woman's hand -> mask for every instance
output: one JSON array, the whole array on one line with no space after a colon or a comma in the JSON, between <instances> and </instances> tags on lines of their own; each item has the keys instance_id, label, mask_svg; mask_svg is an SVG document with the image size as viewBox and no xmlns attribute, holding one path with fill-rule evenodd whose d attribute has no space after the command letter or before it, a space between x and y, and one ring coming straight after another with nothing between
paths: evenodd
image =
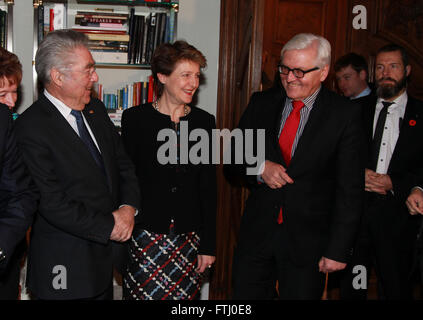
<instances>
[{"instance_id":1,"label":"woman's hand","mask_svg":"<svg viewBox=\"0 0 423 320\"><path fill-rule=\"evenodd\" d=\"M198 262L197 267L195 271L199 273L203 273L206 269L207 268L211 268L212 265L215 261L215 256L203 255L199 255L197 256Z\"/></svg>"}]
</instances>

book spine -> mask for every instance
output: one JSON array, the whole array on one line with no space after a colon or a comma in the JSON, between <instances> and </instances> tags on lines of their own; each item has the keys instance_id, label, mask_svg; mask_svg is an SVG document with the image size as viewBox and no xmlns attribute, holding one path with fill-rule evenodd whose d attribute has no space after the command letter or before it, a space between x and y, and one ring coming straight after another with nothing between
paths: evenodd
<instances>
[{"instance_id":1,"label":"book spine","mask_svg":"<svg viewBox=\"0 0 423 320\"><path fill-rule=\"evenodd\" d=\"M149 103L154 101L154 82L153 77L151 74L148 79L148 95L147 102L149 102Z\"/></svg>"},{"instance_id":2,"label":"book spine","mask_svg":"<svg viewBox=\"0 0 423 320\"><path fill-rule=\"evenodd\" d=\"M129 35L120 34L100 33L94 33L84 32L88 37L89 40L99 40L114 41L118 41L129 42Z\"/></svg>"},{"instance_id":3,"label":"book spine","mask_svg":"<svg viewBox=\"0 0 423 320\"><path fill-rule=\"evenodd\" d=\"M134 42L136 41L135 32L134 27L135 29L135 9L133 8L131 8L130 12L129 25L129 29L128 31L130 39L129 40L128 55L128 59L127 63L130 64L131 64L133 60L134 50Z\"/></svg>"},{"instance_id":4,"label":"book spine","mask_svg":"<svg viewBox=\"0 0 423 320\"><path fill-rule=\"evenodd\" d=\"M65 4L61 3L56 3L58 4L54 4L53 9L54 16L53 23L54 30L65 29L66 27L66 9Z\"/></svg>"},{"instance_id":5,"label":"book spine","mask_svg":"<svg viewBox=\"0 0 423 320\"><path fill-rule=\"evenodd\" d=\"M7 35L6 28L6 12L0 9L0 45L2 48L6 48L7 44L6 43L6 33Z\"/></svg>"},{"instance_id":6,"label":"book spine","mask_svg":"<svg viewBox=\"0 0 423 320\"><path fill-rule=\"evenodd\" d=\"M147 45L146 60L146 64L150 63L154 48L154 41L156 29L156 26L157 16L155 12L150 13L150 23L148 33Z\"/></svg>"},{"instance_id":7,"label":"book spine","mask_svg":"<svg viewBox=\"0 0 423 320\"><path fill-rule=\"evenodd\" d=\"M50 10L49 22L50 26L49 27L49 31L54 31L54 10L52 7Z\"/></svg>"},{"instance_id":8,"label":"book spine","mask_svg":"<svg viewBox=\"0 0 423 320\"><path fill-rule=\"evenodd\" d=\"M176 12L174 8L173 7L170 11L169 24L169 33L170 37L169 42L173 43L175 35L175 28Z\"/></svg>"},{"instance_id":9,"label":"book spine","mask_svg":"<svg viewBox=\"0 0 423 320\"><path fill-rule=\"evenodd\" d=\"M149 30L149 21L150 17L149 16L144 19L144 33L142 47L142 54L140 62L141 64L145 64L147 63L146 60L147 42L147 37Z\"/></svg>"},{"instance_id":10,"label":"book spine","mask_svg":"<svg viewBox=\"0 0 423 320\"><path fill-rule=\"evenodd\" d=\"M40 44L44 38L44 7L43 5L39 5L37 10L38 10L37 22L37 26L38 30L37 29L38 44Z\"/></svg>"},{"instance_id":11,"label":"book spine","mask_svg":"<svg viewBox=\"0 0 423 320\"><path fill-rule=\"evenodd\" d=\"M94 23L108 23L119 24L123 24L127 23L127 20L126 19L118 18L102 18L96 17L92 16L94 17L81 17L75 18L75 24Z\"/></svg>"}]
</instances>

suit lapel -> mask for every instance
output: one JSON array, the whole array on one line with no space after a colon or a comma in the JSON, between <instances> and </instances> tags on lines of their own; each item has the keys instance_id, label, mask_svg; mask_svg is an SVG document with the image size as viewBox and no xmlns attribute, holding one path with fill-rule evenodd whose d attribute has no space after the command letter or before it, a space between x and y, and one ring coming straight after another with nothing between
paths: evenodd
<instances>
[{"instance_id":1,"label":"suit lapel","mask_svg":"<svg viewBox=\"0 0 423 320\"><path fill-rule=\"evenodd\" d=\"M276 154L280 163L286 168L286 164L283 158L282 153L280 149L279 142L279 134L281 123L282 116L285 105L286 98L285 91L283 91L282 90L283 94L279 94L277 98L273 101L275 101L275 107L277 111L278 109L277 115L278 116L274 117L274 121L272 125L272 136L270 137L271 141L271 147L275 149L276 150Z\"/></svg>"},{"instance_id":2,"label":"suit lapel","mask_svg":"<svg viewBox=\"0 0 423 320\"><path fill-rule=\"evenodd\" d=\"M388 170L388 174L395 165L399 160L398 156L403 155L403 152L408 152L406 151L410 145L410 141L412 141L413 133L413 128L410 124L411 121L418 122L418 114L416 111L416 106L413 99L409 95L408 99L405 112L403 121L400 129L400 133L392 155Z\"/></svg>"},{"instance_id":3,"label":"suit lapel","mask_svg":"<svg viewBox=\"0 0 423 320\"><path fill-rule=\"evenodd\" d=\"M76 132L73 129L68 122L62 115L57 108L53 105L49 99L48 99L43 95L39 98L42 102L39 106L44 109L44 110L49 117L51 121L48 125L53 129L53 133L60 134L62 139L64 143L68 144L74 149L79 150L79 152L85 150L82 148L86 148Z\"/></svg>"},{"instance_id":4,"label":"suit lapel","mask_svg":"<svg viewBox=\"0 0 423 320\"><path fill-rule=\"evenodd\" d=\"M83 112L84 116L87 121L99 147L103 160L109 184L111 187L111 182L110 178L111 174L110 168L111 170L111 154L110 145L107 141L107 137L104 130L104 126L102 123L101 115L97 114L91 103L84 108Z\"/></svg>"},{"instance_id":5,"label":"suit lapel","mask_svg":"<svg viewBox=\"0 0 423 320\"><path fill-rule=\"evenodd\" d=\"M98 166L90 153L84 143L68 122L51 102L51 101L43 95L39 97L42 102L40 105L48 115L50 117L49 126L54 129L52 131L56 134L60 134L60 140L71 148L77 154L85 157L86 164L90 163L97 168ZM106 146L104 136L99 129L100 127L97 123L97 121L93 121L90 116L90 112L91 108L86 107L83 112L100 148L108 177L110 181L109 173L110 163L109 157L104 155L110 154L110 152ZM99 173L104 176L100 171L99 169Z\"/></svg>"}]
</instances>

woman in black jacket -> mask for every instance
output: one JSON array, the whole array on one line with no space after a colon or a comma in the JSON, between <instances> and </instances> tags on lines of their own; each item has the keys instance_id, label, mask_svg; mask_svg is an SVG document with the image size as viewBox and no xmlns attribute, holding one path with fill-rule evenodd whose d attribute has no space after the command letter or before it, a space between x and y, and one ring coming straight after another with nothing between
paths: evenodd
<instances>
[{"instance_id":1,"label":"woman in black jacket","mask_svg":"<svg viewBox=\"0 0 423 320\"><path fill-rule=\"evenodd\" d=\"M127 273L124 277L124 299L195 299L199 297L200 283L200 274L207 268L211 267L215 260L216 220L216 170L211 160L212 131L215 127L215 118L201 109L189 105L199 85L200 70L206 66L206 60L203 54L194 47L183 41L178 41L173 44L166 43L156 49L153 56L151 66L158 99L152 103L128 109L122 115L122 136L126 150L134 162L142 196L142 202L130 244L130 261ZM189 141L193 130L204 138L201 142L201 155L190 151L197 141Z\"/></svg>"}]
</instances>

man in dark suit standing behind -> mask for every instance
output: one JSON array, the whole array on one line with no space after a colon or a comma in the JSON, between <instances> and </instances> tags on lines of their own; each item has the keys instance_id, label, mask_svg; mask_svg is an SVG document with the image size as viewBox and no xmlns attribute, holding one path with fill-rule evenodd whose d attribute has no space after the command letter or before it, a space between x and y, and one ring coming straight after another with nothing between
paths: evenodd
<instances>
[{"instance_id":1,"label":"man in dark suit standing behind","mask_svg":"<svg viewBox=\"0 0 423 320\"><path fill-rule=\"evenodd\" d=\"M418 173L423 167L423 126L421 122L423 115L423 103L407 94L407 80L411 70L405 49L395 44L383 46L377 53L375 63L376 96L370 96L356 100L363 108L365 131L368 144L368 155L365 178L365 209L351 266L362 265L369 271L369 266L374 263L380 289L380 299L411 299L410 274L412 265L413 249L417 231L417 217L409 215L405 203L411 189L419 184ZM345 298L366 299L367 287L353 288L350 280L350 293ZM367 272L367 279L371 275Z\"/></svg>"},{"instance_id":2,"label":"man in dark suit standing behind","mask_svg":"<svg viewBox=\"0 0 423 320\"><path fill-rule=\"evenodd\" d=\"M280 76L284 89L276 88L254 94L238 125L242 129L266 129L266 160L260 176L250 178L252 191L242 218L239 241L235 252L233 269L234 299L273 299L277 279L280 299L320 299L324 288L325 273L341 270L346 266L353 244L361 213L364 171L363 152L364 146L361 125L361 110L346 99L326 89L321 85L328 75L332 49L326 39L312 34L299 34L286 43L281 53Z\"/></svg>"},{"instance_id":3,"label":"man in dark suit standing behind","mask_svg":"<svg viewBox=\"0 0 423 320\"><path fill-rule=\"evenodd\" d=\"M28 287L36 299L89 299L104 300L113 298L112 281L112 268L123 261L116 260L126 248L121 244L130 238L134 223L134 216L140 200L138 185L133 166L125 153L119 136L108 116L105 107L99 100L90 98L94 83L98 80L94 61L87 47L86 35L70 30L59 30L50 33L40 45L36 55L35 64L38 77L45 88L39 99L18 118L16 125L18 140L28 167L41 194L40 206L33 225L30 243L28 266Z\"/></svg>"},{"instance_id":4,"label":"man in dark suit standing behind","mask_svg":"<svg viewBox=\"0 0 423 320\"><path fill-rule=\"evenodd\" d=\"M0 300L17 300L19 293L20 264L25 247L25 234L32 221L33 215L37 207L38 194L26 168L22 160L21 155L17 147L10 109L14 108L17 97L17 92L22 76L22 68L17 56L0 47Z\"/></svg>"}]
</instances>

